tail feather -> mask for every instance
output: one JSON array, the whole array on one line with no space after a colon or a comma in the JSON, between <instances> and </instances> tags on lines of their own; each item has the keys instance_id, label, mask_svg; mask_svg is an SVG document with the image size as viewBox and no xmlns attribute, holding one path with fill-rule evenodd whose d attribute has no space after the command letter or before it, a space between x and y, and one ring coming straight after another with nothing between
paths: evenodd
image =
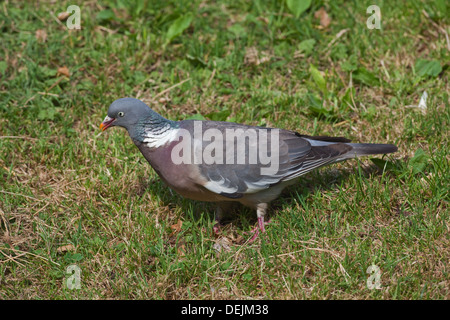
<instances>
[{"instance_id":1,"label":"tail feather","mask_svg":"<svg viewBox=\"0 0 450 320\"><path fill-rule=\"evenodd\" d=\"M358 156L370 155L381 154L386 154L395 152L399 149L394 145L390 144L381 144L359 143L348 143L348 145L350 145L353 149L348 153L350 154Z\"/></svg>"}]
</instances>

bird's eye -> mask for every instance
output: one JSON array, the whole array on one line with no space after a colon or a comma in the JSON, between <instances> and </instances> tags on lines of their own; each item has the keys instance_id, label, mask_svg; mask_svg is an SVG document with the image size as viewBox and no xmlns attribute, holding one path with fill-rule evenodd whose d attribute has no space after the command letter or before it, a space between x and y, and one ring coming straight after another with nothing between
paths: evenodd
<instances>
[{"instance_id":1,"label":"bird's eye","mask_svg":"<svg viewBox=\"0 0 450 320\"><path fill-rule=\"evenodd\" d=\"M124 116L124 112L118 112L118 116L123 117Z\"/></svg>"}]
</instances>

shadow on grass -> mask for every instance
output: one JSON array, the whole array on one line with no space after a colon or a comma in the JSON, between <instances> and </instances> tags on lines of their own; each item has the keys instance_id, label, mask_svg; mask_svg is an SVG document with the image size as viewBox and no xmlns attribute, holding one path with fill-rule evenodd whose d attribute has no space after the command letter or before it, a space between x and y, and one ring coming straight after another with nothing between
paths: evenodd
<instances>
[{"instance_id":1,"label":"shadow on grass","mask_svg":"<svg viewBox=\"0 0 450 320\"><path fill-rule=\"evenodd\" d=\"M352 175L358 174L358 169L365 180L374 175L381 175L383 171L373 164L367 165L362 165L360 161L353 169L339 169L331 167L324 169L311 172L299 178L296 184L286 187L279 197L270 203L268 214L268 218L274 217L284 206L291 206L298 202L298 196L306 199L311 194L318 192L325 192L336 189ZM210 217L211 223L214 224L214 214L216 206L215 202L204 202L192 200L184 198L173 191L160 179L156 177L148 179L142 177L138 183L136 197L142 197L145 193L149 192L152 196L157 194L161 202L161 206L180 207L185 216L191 216L197 224L205 215ZM246 207L235 201L230 211L225 214L222 221L224 226L231 224L235 226L239 229L248 229L257 223L257 219L255 210ZM191 211L192 215L186 214Z\"/></svg>"}]
</instances>

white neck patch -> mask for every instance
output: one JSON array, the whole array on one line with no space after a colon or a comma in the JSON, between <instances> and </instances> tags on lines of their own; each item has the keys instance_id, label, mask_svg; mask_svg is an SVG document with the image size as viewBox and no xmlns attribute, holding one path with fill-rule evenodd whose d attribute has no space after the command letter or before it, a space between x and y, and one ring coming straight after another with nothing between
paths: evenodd
<instances>
[{"instance_id":1,"label":"white neck patch","mask_svg":"<svg viewBox=\"0 0 450 320\"><path fill-rule=\"evenodd\" d=\"M178 129L171 128L169 129L168 129L163 132L151 133L153 132L146 132L144 140L143 140L149 148L157 148L165 145L175 140L176 136L177 138Z\"/></svg>"}]
</instances>

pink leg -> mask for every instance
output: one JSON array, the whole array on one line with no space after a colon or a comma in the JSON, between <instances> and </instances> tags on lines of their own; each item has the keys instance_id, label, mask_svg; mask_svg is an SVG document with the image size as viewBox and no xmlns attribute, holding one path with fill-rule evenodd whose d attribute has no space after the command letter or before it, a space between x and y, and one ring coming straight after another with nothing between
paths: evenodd
<instances>
[{"instance_id":1,"label":"pink leg","mask_svg":"<svg viewBox=\"0 0 450 320\"><path fill-rule=\"evenodd\" d=\"M221 225L219 222L217 223L213 226L213 231L217 236L220 232L220 229Z\"/></svg>"},{"instance_id":2,"label":"pink leg","mask_svg":"<svg viewBox=\"0 0 450 320\"><path fill-rule=\"evenodd\" d=\"M267 222L265 224L264 219L264 217L262 216L260 217L258 217L258 226L254 228L254 229L250 232L254 234L253 235L249 241L249 243L251 243L256 240L257 236L258 237L260 230L263 234L265 231L265 227L264 227Z\"/></svg>"},{"instance_id":3,"label":"pink leg","mask_svg":"<svg viewBox=\"0 0 450 320\"><path fill-rule=\"evenodd\" d=\"M258 224L261 231L263 234L265 231L265 224L270 223L268 222L264 222L264 217L262 216L263 217L258 217Z\"/></svg>"},{"instance_id":4,"label":"pink leg","mask_svg":"<svg viewBox=\"0 0 450 320\"><path fill-rule=\"evenodd\" d=\"M269 222L264 223L264 217L266 213L268 205L267 203L260 203L256 206L257 212L258 222L258 226L252 230L253 235L251 239L250 238L249 243L251 243L258 237L260 230L263 234L265 231L265 224Z\"/></svg>"},{"instance_id":5,"label":"pink leg","mask_svg":"<svg viewBox=\"0 0 450 320\"><path fill-rule=\"evenodd\" d=\"M264 217L260 217L259 219L258 217L258 225L253 228L249 233L251 233L253 234L258 231L258 229L262 231L263 234L265 231L265 225L267 225L272 222L270 221L264 221ZM261 220L263 221L260 221Z\"/></svg>"}]
</instances>

